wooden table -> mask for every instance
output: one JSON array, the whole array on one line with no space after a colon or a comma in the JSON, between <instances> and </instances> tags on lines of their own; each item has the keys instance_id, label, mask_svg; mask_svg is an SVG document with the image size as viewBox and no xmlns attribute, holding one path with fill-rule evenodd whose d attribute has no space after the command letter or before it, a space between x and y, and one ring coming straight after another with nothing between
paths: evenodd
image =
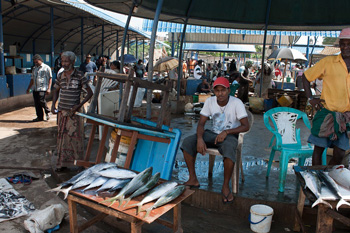
<instances>
[{"instance_id":1,"label":"wooden table","mask_svg":"<svg viewBox=\"0 0 350 233\"><path fill-rule=\"evenodd\" d=\"M182 232L181 219L181 202L194 193L194 190L186 189L178 198L167 204L151 211L149 216L145 219L144 217L146 213L142 212L136 215L136 208L124 208L122 207L118 208L119 202L117 202L110 206L110 202L99 203L105 199L99 196L91 195L87 191L85 195L78 190L70 191L68 198L70 225L70 233L77 233L104 219L108 215L127 221L131 224L131 233L140 233L142 229L142 225L145 223L149 224L155 221L163 225L173 229L174 232ZM76 205L80 204L91 208L100 212L100 213L79 227L77 224L77 212ZM173 223L159 218L160 217L173 208ZM143 199L143 195L129 201L128 206L137 203ZM155 203L151 202L143 205L142 209L146 209Z\"/></svg>"},{"instance_id":2,"label":"wooden table","mask_svg":"<svg viewBox=\"0 0 350 233\"><path fill-rule=\"evenodd\" d=\"M335 219L348 226L350 226L350 219L342 215L335 210L336 205L339 201L331 201L327 200L327 202L331 204L333 209L330 209L327 205L321 204L317 205L317 212L316 233L329 233L333 232L333 220ZM307 188L304 189L305 185L305 182L299 172L295 172L296 175L301 185L295 216L295 222L293 230L298 232L300 231L305 232L304 225L302 221L302 217L306 196L312 204L316 199L313 193ZM296 166L293 169L297 171L299 168L304 169L315 170L319 170L332 167L333 166L320 166L300 167ZM345 208L350 208L344 205L338 209Z\"/></svg>"}]
</instances>

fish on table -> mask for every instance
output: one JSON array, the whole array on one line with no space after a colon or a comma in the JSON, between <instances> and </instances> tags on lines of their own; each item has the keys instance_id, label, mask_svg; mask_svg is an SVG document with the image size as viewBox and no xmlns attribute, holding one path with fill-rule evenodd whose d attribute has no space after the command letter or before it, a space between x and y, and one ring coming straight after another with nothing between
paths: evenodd
<instances>
[{"instance_id":1,"label":"fish on table","mask_svg":"<svg viewBox=\"0 0 350 233\"><path fill-rule=\"evenodd\" d=\"M184 191L185 189L185 185L181 185L177 186L163 195L150 207L141 211L146 211L144 218L147 218L152 210L168 203L180 196Z\"/></svg>"},{"instance_id":2,"label":"fish on table","mask_svg":"<svg viewBox=\"0 0 350 233\"><path fill-rule=\"evenodd\" d=\"M335 166L330 170L328 174L336 183L345 188L349 190L350 190L350 170L344 167L346 166L343 165L339 165Z\"/></svg>"},{"instance_id":3,"label":"fish on table","mask_svg":"<svg viewBox=\"0 0 350 233\"><path fill-rule=\"evenodd\" d=\"M103 191L107 190L111 193L114 188L114 191L118 189L122 188L128 183L132 180L130 179L117 179L111 178L98 189L96 191L97 193Z\"/></svg>"},{"instance_id":4,"label":"fish on table","mask_svg":"<svg viewBox=\"0 0 350 233\"><path fill-rule=\"evenodd\" d=\"M110 179L109 178L101 176L100 176L96 178L92 183L82 190L82 192L85 192L87 190L101 186L106 182Z\"/></svg>"},{"instance_id":5,"label":"fish on table","mask_svg":"<svg viewBox=\"0 0 350 233\"><path fill-rule=\"evenodd\" d=\"M110 167L112 168L105 169L97 172L99 175L110 178L119 179L125 179L134 178L137 174L137 173L130 170L125 169L116 167Z\"/></svg>"},{"instance_id":6,"label":"fish on table","mask_svg":"<svg viewBox=\"0 0 350 233\"><path fill-rule=\"evenodd\" d=\"M339 188L335 181L328 175L323 171L319 170L315 172L317 173L317 174L322 183L330 190L336 199L340 199L337 204L336 207L337 211L340 206L345 204L346 205L350 206L350 203L346 202L348 201L345 201L339 190Z\"/></svg>"},{"instance_id":7,"label":"fish on table","mask_svg":"<svg viewBox=\"0 0 350 233\"><path fill-rule=\"evenodd\" d=\"M145 204L159 198L163 195L169 191L173 190L178 184L178 183L173 181L169 181L159 185L150 191L139 203L128 206L131 207L137 206L137 214L141 211L141 207Z\"/></svg>"},{"instance_id":8,"label":"fish on table","mask_svg":"<svg viewBox=\"0 0 350 233\"><path fill-rule=\"evenodd\" d=\"M111 202L110 206L114 204L117 201L119 201L119 206L117 207L120 207L124 200L125 196L131 193L132 193L139 188L147 183L152 173L153 168L151 167L150 167L146 169L133 178L130 182L125 185L117 195L111 198L102 201L102 203L107 202Z\"/></svg>"},{"instance_id":9,"label":"fish on table","mask_svg":"<svg viewBox=\"0 0 350 233\"><path fill-rule=\"evenodd\" d=\"M304 188L308 187L316 197L317 200L312 204L312 208L317 205L321 203L326 205L332 208L332 207L329 203L325 201L321 195L321 188L322 184L317 175L314 171L305 170L300 172L301 176L303 177L305 182L305 186Z\"/></svg>"}]
</instances>

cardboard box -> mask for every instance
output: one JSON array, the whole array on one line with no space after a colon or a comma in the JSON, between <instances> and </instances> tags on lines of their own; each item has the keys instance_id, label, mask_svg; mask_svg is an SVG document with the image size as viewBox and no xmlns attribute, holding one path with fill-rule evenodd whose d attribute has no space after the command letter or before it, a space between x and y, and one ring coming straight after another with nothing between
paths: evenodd
<instances>
[{"instance_id":1,"label":"cardboard box","mask_svg":"<svg viewBox=\"0 0 350 233\"><path fill-rule=\"evenodd\" d=\"M9 55L12 56L16 56L17 54L17 46L15 45L10 45L9 48Z\"/></svg>"},{"instance_id":2,"label":"cardboard box","mask_svg":"<svg viewBox=\"0 0 350 233\"><path fill-rule=\"evenodd\" d=\"M200 103L204 103L207 98L211 97L211 95L209 94L205 95L199 94L198 97L198 102Z\"/></svg>"}]
</instances>

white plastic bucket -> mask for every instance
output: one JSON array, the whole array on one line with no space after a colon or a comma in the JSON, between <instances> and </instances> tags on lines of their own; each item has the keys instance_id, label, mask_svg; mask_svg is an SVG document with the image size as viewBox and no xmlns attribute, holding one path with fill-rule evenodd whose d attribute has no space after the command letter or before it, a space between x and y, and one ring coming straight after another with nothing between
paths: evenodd
<instances>
[{"instance_id":1,"label":"white plastic bucket","mask_svg":"<svg viewBox=\"0 0 350 233\"><path fill-rule=\"evenodd\" d=\"M262 233L268 233L270 230L272 220L273 212L274 212L272 208L266 205L258 204L257 205L253 205L250 209L250 213L249 217L250 227L253 232Z\"/></svg>"}]
</instances>

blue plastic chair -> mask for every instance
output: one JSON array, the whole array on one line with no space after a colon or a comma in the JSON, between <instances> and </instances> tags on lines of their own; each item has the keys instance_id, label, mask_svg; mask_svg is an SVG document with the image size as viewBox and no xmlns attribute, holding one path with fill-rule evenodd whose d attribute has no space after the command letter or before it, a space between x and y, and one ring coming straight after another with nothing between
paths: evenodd
<instances>
[{"instance_id":1,"label":"blue plastic chair","mask_svg":"<svg viewBox=\"0 0 350 233\"><path fill-rule=\"evenodd\" d=\"M280 165L279 186L279 192L284 192L285 182L289 159L293 158L298 158L298 165L304 167L305 159L312 156L314 147L310 144L304 145L301 144L300 133L300 129L295 127L298 119L302 119L307 128L311 129L310 123L307 115L303 112L293 108L283 107L278 107L268 110L264 115L264 123L268 130L272 132L273 136L268 147L272 147L270 155L266 177L268 178L273 160L275 155L276 150L281 152L279 164ZM322 164L326 166L326 149L322 156ZM273 126L272 128L270 124L270 119Z\"/></svg>"}]
</instances>

